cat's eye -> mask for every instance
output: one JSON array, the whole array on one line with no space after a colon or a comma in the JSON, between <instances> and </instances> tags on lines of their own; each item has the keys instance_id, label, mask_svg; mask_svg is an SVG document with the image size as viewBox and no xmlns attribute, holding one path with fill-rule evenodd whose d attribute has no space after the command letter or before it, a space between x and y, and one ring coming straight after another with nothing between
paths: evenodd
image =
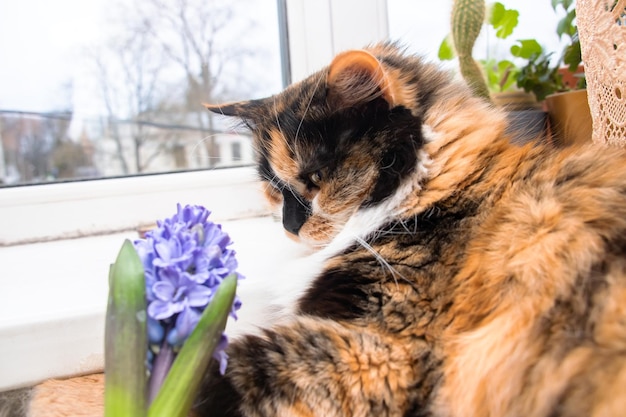
<instances>
[{"instance_id":1,"label":"cat's eye","mask_svg":"<svg viewBox=\"0 0 626 417\"><path fill-rule=\"evenodd\" d=\"M309 175L309 181L312 182L310 183L318 188L321 183L323 178L322 174L320 170L314 172Z\"/></svg>"}]
</instances>

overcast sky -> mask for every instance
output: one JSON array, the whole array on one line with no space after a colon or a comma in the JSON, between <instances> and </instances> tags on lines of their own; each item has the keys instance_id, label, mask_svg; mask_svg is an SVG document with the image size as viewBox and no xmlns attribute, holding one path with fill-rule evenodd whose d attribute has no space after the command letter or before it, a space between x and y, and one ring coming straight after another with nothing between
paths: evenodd
<instances>
[{"instance_id":1,"label":"overcast sky","mask_svg":"<svg viewBox=\"0 0 626 417\"><path fill-rule=\"evenodd\" d=\"M99 113L98 97L94 97L93 72L87 68L89 63L82 56L90 46L104 44L113 30L109 22L116 10L111 10L116 1L106 0L21 0L17 1L0 1L0 110L55 111L74 104L74 109L84 113ZM268 42L278 45L276 0L253 0L259 7L250 9L251 15L271 26L271 30L267 31ZM280 77L276 76L276 88L280 88ZM66 87L73 83L73 89ZM276 63L277 71L281 67Z\"/></svg>"},{"instance_id":2,"label":"overcast sky","mask_svg":"<svg viewBox=\"0 0 626 417\"><path fill-rule=\"evenodd\" d=\"M113 3L109 0L20 0L16 1L0 1L0 109L39 111L48 111L60 109L74 101L75 107L89 108L91 97L79 94L87 89L84 85L85 73L84 63L79 56L88 45L104 42L108 34L107 16ZM448 31L449 7L452 1L412 0L389 0L390 38L400 39L409 46L411 50L435 59L439 43ZM550 6L550 0L504 0L505 5L520 10L520 25L512 38L518 39L537 37L550 47L556 47L558 41L554 32L556 18ZM265 14L265 21L275 19L275 0L266 0L264 10L254 12ZM70 96L71 90L63 87L70 83L74 84L74 96ZM483 39L476 48L488 48ZM97 112L97 107L93 106L87 111Z\"/></svg>"},{"instance_id":3,"label":"overcast sky","mask_svg":"<svg viewBox=\"0 0 626 417\"><path fill-rule=\"evenodd\" d=\"M0 1L0 109L10 109L48 111L63 105L67 102L68 91L61 86L73 80L77 71L79 52L83 46L98 41L106 34L102 5L107 3L101 0L82 1L78 0L21 0L17 1Z\"/></svg>"}]
</instances>

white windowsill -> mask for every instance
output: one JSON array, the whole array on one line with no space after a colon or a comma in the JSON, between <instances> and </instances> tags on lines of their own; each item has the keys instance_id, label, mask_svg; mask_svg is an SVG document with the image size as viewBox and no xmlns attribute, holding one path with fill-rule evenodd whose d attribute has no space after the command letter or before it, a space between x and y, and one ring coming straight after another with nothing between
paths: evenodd
<instances>
[{"instance_id":1,"label":"white windowsill","mask_svg":"<svg viewBox=\"0 0 626 417\"><path fill-rule=\"evenodd\" d=\"M108 270L125 238L136 239L136 233L128 232L99 236L0 248L1 281L0 310L0 391L31 385L49 378L59 378L101 371L103 366L104 321L108 287ZM220 222L233 241L240 267L239 271L248 278L239 284L243 288L248 280L271 279L272 269L285 254L285 250L296 245L284 236L280 223L267 216Z\"/></svg>"}]
</instances>

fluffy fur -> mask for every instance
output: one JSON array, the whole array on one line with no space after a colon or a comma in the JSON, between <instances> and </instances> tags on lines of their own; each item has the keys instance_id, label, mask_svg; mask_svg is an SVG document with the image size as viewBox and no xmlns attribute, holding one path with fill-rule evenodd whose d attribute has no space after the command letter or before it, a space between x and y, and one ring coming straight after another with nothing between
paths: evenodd
<instances>
[{"instance_id":1,"label":"fluffy fur","mask_svg":"<svg viewBox=\"0 0 626 417\"><path fill-rule=\"evenodd\" d=\"M214 111L241 118L254 132L261 174L269 201L282 210L285 229L303 242L319 249L306 263L312 279L299 286L299 298L287 309L290 318L255 335L239 337L229 348L230 361L224 377L211 373L195 407L196 416L622 416L626 406L626 157L621 150L586 147L559 148L537 141L521 147L511 143L503 113L469 94L468 89L437 68L386 44L339 55L329 67L267 99L209 107Z\"/></svg>"},{"instance_id":2,"label":"fluffy fur","mask_svg":"<svg viewBox=\"0 0 626 417\"><path fill-rule=\"evenodd\" d=\"M104 413L104 374L94 374L62 380L48 380L36 386L33 390L28 410L25 417L102 417ZM9 417L15 417L18 415L9 415Z\"/></svg>"}]
</instances>

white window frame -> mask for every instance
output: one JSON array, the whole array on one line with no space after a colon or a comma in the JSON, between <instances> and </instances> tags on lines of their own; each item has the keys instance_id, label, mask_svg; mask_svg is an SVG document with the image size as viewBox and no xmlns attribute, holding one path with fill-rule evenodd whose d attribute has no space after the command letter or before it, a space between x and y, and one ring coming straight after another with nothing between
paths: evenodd
<instances>
[{"instance_id":1,"label":"white window frame","mask_svg":"<svg viewBox=\"0 0 626 417\"><path fill-rule=\"evenodd\" d=\"M329 64L333 56L345 50L362 48L368 45L388 39L389 32L386 0L284 0L286 4L291 80L296 82Z\"/></svg>"},{"instance_id":2,"label":"white window frame","mask_svg":"<svg viewBox=\"0 0 626 417\"><path fill-rule=\"evenodd\" d=\"M201 204L212 210L214 220L221 220L257 216L268 213L258 196L256 172L250 167L241 167L201 171L161 174L27 186L0 189L0 247L13 245L106 234L136 229L154 224L155 219L167 217L175 212L177 203Z\"/></svg>"},{"instance_id":3,"label":"white window frame","mask_svg":"<svg viewBox=\"0 0 626 417\"><path fill-rule=\"evenodd\" d=\"M0 391L33 384L48 378L55 378L96 371L102 368L104 308L106 297L106 269L92 266L94 258L113 259L114 253L95 253L94 247L106 247L112 239L120 244L123 235L172 214L176 203L202 204L213 211L212 220L220 221L258 217L269 214L262 200L255 171L252 167L200 171L5 188L0 189L0 304L24 305L33 310L27 319L13 320L11 310L0 310ZM289 66L292 81L297 81L328 64L334 54L346 49L358 48L388 38L386 0L278 0L278 4L286 6ZM103 300L92 307L76 311L69 302L62 314L57 307L53 316L29 303L29 290L37 291L41 284L59 282L59 286L47 285L47 297L54 302L55 292L67 292L82 285L72 285L72 280L83 283L86 278L98 280L96 296ZM46 255L50 264L34 273L27 263L44 262ZM255 222L247 222L245 232L255 239ZM65 265L67 258L57 256L70 251L75 265ZM265 223L260 221L257 226L262 231Z\"/></svg>"}]
</instances>

